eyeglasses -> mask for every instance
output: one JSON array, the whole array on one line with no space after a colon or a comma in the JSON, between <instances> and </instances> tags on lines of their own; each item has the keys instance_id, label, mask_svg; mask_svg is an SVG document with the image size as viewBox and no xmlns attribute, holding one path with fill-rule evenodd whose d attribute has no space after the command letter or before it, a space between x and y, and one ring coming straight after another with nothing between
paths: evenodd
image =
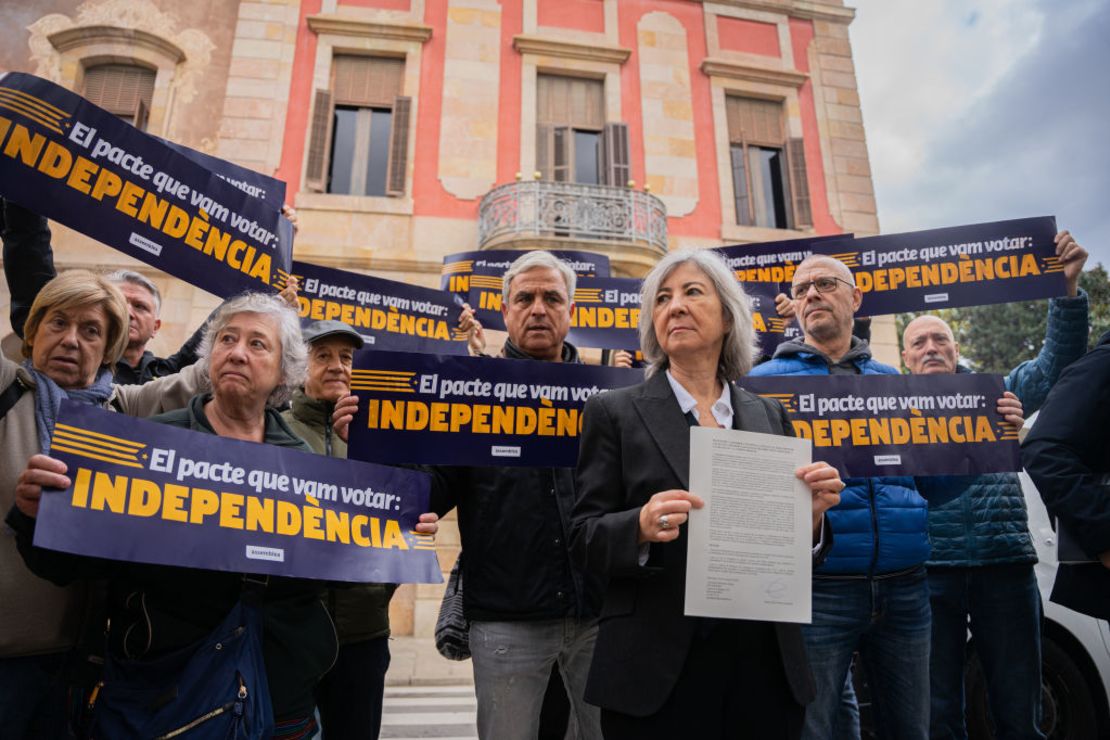
<instances>
[{"instance_id":1,"label":"eyeglasses","mask_svg":"<svg viewBox=\"0 0 1110 740\"><path fill-rule=\"evenodd\" d=\"M821 277L811 281L797 284L792 287L792 294L795 299L799 299L807 295L811 287L815 287L819 293L828 293L834 291L837 287L837 283L842 283L851 287L855 287L852 283L836 277Z\"/></svg>"}]
</instances>

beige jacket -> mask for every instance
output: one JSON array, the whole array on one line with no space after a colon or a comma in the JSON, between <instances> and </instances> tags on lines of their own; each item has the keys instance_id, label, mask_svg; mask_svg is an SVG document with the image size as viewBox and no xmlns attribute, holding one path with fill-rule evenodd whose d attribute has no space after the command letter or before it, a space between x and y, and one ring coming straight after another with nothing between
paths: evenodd
<instances>
[{"instance_id":1,"label":"beige jacket","mask_svg":"<svg viewBox=\"0 0 1110 740\"><path fill-rule=\"evenodd\" d=\"M82 583L60 588L28 571L17 550L14 535L8 527L0 523L0 606L0 658L66 651L76 643L84 610L87 585ZM4 357L0 357L0 392L5 391L18 376L28 390L0 421L0 520L13 506L17 480L31 456L40 452L35 416L35 380L26 370ZM137 417L146 417L185 406L190 398L202 389L206 382L195 364L177 374L159 378L141 386L116 386L106 408Z\"/></svg>"}]
</instances>

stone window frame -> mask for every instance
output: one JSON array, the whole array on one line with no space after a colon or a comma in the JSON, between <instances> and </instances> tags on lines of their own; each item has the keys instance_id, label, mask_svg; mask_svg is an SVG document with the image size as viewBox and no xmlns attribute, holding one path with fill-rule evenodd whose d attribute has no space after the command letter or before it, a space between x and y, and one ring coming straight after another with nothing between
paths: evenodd
<instances>
[{"instance_id":1,"label":"stone window frame","mask_svg":"<svg viewBox=\"0 0 1110 740\"><path fill-rule=\"evenodd\" d=\"M164 138L171 138L169 134L176 94L174 79L178 66L187 60L185 52L173 42L144 30L109 26L79 26L58 31L49 35L48 39L58 54L61 73L60 84L79 93L83 90L85 69L105 64L121 64L144 67L155 72L155 79L146 131Z\"/></svg>"},{"instance_id":2,"label":"stone window frame","mask_svg":"<svg viewBox=\"0 0 1110 740\"><path fill-rule=\"evenodd\" d=\"M536 151L538 76L544 74L585 77L602 81L604 100L604 120L611 122L624 121L621 102L621 68L631 55L631 50L612 45L588 44L529 34L520 34L513 38L514 49L521 54L520 171L525 179L532 179L536 168Z\"/></svg>"},{"instance_id":3,"label":"stone window frame","mask_svg":"<svg viewBox=\"0 0 1110 740\"><path fill-rule=\"evenodd\" d=\"M730 96L764 99L783 103L786 138L803 138L799 93L801 87L810 77L804 73L745 64L719 58L707 58L701 65L703 72L709 77L714 133L715 152L718 164L718 182L721 210L721 236L723 240L743 243L776 240L806 236L813 233L812 226L801 229L777 229L754 226L743 226L737 223L731 168L724 165L731 162L731 146L725 99Z\"/></svg>"},{"instance_id":4,"label":"stone window frame","mask_svg":"<svg viewBox=\"0 0 1110 740\"><path fill-rule=\"evenodd\" d=\"M372 19L334 14L319 14L306 18L309 27L317 36L317 47L313 70L311 91L330 88L333 57L338 54L365 55L404 58L404 70L401 91L411 102L405 173L404 196L370 196L309 192L306 187L307 167L312 135L311 124L315 113L316 95L310 95L309 125L304 132L305 141L299 186L295 201L296 207L321 210L413 215L414 166L416 131L419 112L419 94L423 44L432 36L432 29L426 25L398 20Z\"/></svg>"}]
</instances>

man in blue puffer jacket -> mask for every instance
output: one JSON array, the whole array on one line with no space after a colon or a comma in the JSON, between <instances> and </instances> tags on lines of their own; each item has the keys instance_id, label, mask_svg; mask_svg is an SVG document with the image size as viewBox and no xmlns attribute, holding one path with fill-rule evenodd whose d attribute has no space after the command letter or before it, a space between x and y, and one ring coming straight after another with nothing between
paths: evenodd
<instances>
[{"instance_id":1,"label":"man in blue puffer jacket","mask_svg":"<svg viewBox=\"0 0 1110 740\"><path fill-rule=\"evenodd\" d=\"M836 539L825 563L813 573L812 624L802 628L817 688L816 700L807 707L803 739L826 740L851 729L837 726L842 690L854 650L859 649L871 682L876 725L880 737L921 740L927 737L929 718L928 677L930 638L930 612L924 563L929 556L926 503L912 478L904 477L848 478L838 506L828 512ZM791 307L804 333L804 340L782 343L771 360L752 369L752 376L786 375L899 374L896 369L873 360L868 344L851 335L853 317L863 298L850 270L835 258L814 255L800 263L793 278ZM953 492L941 490L940 495L953 496Z\"/></svg>"},{"instance_id":2,"label":"man in blue puffer jacket","mask_svg":"<svg viewBox=\"0 0 1110 740\"><path fill-rule=\"evenodd\" d=\"M932 614L932 646L930 666L931 719L930 736L936 740L964 740L967 736L964 718L964 671L969 622L986 679L996 738L1001 740L1024 739L1041 740L1041 661L1040 642L1042 604L1033 566L1038 560L1027 526L1027 509L1017 473L951 477L946 484L965 492L947 504L930 506L928 517L932 554L927 564ZM1039 409L1063 369L1085 353L1089 329L1087 295L1078 289L1078 279L1087 255L1066 230L1056 236L1057 253L1064 268L1067 296L1050 300L1044 346L1036 358L1016 366L1005 379L1006 389L1020 397L1026 415ZM902 359L912 374L939 374L968 371L958 364L959 348L948 325L940 318L925 315L914 319L904 330Z\"/></svg>"}]
</instances>

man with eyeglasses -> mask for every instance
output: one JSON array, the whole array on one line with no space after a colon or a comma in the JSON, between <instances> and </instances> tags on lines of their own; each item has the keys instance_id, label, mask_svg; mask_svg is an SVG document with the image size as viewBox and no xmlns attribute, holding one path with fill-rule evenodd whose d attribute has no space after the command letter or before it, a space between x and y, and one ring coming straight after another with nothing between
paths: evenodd
<instances>
[{"instance_id":1,"label":"man with eyeglasses","mask_svg":"<svg viewBox=\"0 0 1110 740\"><path fill-rule=\"evenodd\" d=\"M841 700L853 652L859 651L871 683L877 736L913 740L924 740L929 734L929 697L930 607L925 562L929 556L926 501L912 477L847 478L840 504L827 512L836 538L826 561L814 571L812 590L812 623L802 627L816 684L816 699L807 708L802 738L820 740L859 734L848 712L842 710ZM852 335L853 318L863 296L847 266L831 257L816 254L799 264L792 281L790 305L803 331L803 339L781 343L772 359L752 369L751 376L796 375L893 375L899 371L873 359L868 343ZM1020 403L1013 399L1001 399L998 410L1011 422L1021 422ZM937 486L937 496L954 496L953 491Z\"/></svg>"}]
</instances>

